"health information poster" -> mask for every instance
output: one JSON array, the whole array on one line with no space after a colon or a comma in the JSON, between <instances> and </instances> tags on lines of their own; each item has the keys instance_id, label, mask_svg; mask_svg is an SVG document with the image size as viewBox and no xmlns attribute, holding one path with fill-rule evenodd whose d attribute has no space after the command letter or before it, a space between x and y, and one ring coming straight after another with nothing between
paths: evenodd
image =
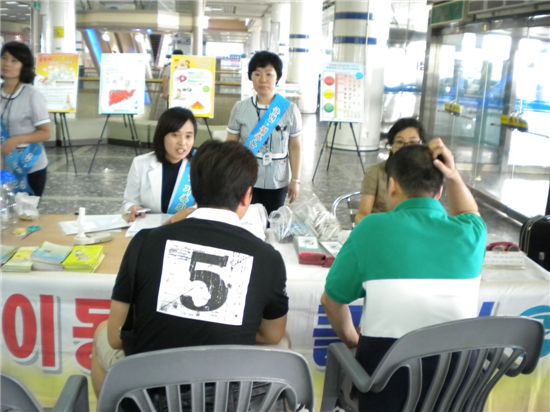
<instances>
[{"instance_id":1,"label":"health information poster","mask_svg":"<svg viewBox=\"0 0 550 412\"><path fill-rule=\"evenodd\" d=\"M348 122L362 122L364 116L363 112L364 102L364 68L361 64L340 62L331 62L326 65L321 73L320 96L320 121Z\"/></svg>"},{"instance_id":2,"label":"health information poster","mask_svg":"<svg viewBox=\"0 0 550 412\"><path fill-rule=\"evenodd\" d=\"M104 53L101 58L100 67L100 84L99 107L99 114L129 114L138 115L143 114L144 110L145 88L145 69L146 55L137 53Z\"/></svg>"},{"instance_id":3,"label":"health information poster","mask_svg":"<svg viewBox=\"0 0 550 412\"><path fill-rule=\"evenodd\" d=\"M36 77L34 85L43 95L46 100L48 111L53 112L75 113L77 106L78 84L78 54L73 54L58 53L54 54L38 54L36 60Z\"/></svg>"},{"instance_id":4,"label":"health information poster","mask_svg":"<svg viewBox=\"0 0 550 412\"><path fill-rule=\"evenodd\" d=\"M173 107L178 106L190 109L196 117L210 118L214 117L215 75L216 59L213 57L177 55L172 56L169 101L169 107Z\"/></svg>"}]
</instances>

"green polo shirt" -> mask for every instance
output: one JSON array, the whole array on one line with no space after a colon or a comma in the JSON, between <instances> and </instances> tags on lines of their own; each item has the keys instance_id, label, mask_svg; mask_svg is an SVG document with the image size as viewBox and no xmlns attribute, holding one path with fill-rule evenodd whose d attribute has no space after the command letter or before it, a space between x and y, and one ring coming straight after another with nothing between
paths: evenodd
<instances>
[{"instance_id":1,"label":"green polo shirt","mask_svg":"<svg viewBox=\"0 0 550 412\"><path fill-rule=\"evenodd\" d=\"M463 214L456 216L449 216L438 200L430 198L413 198L401 203L391 212L369 215L355 228L339 253L327 277L325 288L327 295L336 302L345 304L365 296L365 282L374 280L393 279L469 279L479 277L484 256L486 237L486 227L481 217L474 214Z\"/></svg>"}]
</instances>

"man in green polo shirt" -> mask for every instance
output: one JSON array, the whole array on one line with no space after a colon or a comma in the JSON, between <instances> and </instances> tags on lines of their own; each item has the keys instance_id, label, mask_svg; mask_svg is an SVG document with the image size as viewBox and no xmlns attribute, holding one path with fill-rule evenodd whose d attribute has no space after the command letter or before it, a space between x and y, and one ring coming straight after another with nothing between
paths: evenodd
<instances>
[{"instance_id":1,"label":"man in green polo shirt","mask_svg":"<svg viewBox=\"0 0 550 412\"><path fill-rule=\"evenodd\" d=\"M322 300L332 326L341 340L351 348L357 347L357 358L368 373L372 373L393 342L410 331L438 323L477 316L479 284L487 233L485 224L479 214L476 202L457 171L452 154L440 139L433 139L428 146L416 145L403 148L388 159L386 167L388 178L388 202L392 208L391 212L369 215L353 231L338 255L328 275ZM390 382L384 391L378 394L361 395L359 401L360 410L379 411L401 411L404 403L408 378L402 370ZM359 332L354 328L348 304L360 298L366 299ZM444 178L447 183L448 213L439 202Z\"/></svg>"}]
</instances>

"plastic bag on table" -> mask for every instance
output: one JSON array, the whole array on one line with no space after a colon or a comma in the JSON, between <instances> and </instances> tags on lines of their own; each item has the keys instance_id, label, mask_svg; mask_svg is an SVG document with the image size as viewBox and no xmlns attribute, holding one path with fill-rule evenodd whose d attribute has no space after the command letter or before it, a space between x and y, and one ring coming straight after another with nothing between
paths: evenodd
<instances>
[{"instance_id":1,"label":"plastic bag on table","mask_svg":"<svg viewBox=\"0 0 550 412\"><path fill-rule=\"evenodd\" d=\"M18 192L15 196L15 210L19 218L23 220L33 220L38 219L39 215L38 206L40 200L40 196L32 196L25 192Z\"/></svg>"},{"instance_id":2,"label":"plastic bag on table","mask_svg":"<svg viewBox=\"0 0 550 412\"><path fill-rule=\"evenodd\" d=\"M294 236L315 235L313 229L299 219L288 206L283 206L269 214L269 219L270 226L278 242L291 242Z\"/></svg>"},{"instance_id":3,"label":"plastic bag on table","mask_svg":"<svg viewBox=\"0 0 550 412\"><path fill-rule=\"evenodd\" d=\"M290 208L297 218L297 219L313 229L314 233L320 241L333 240L337 240L341 229L336 217L327 210L316 195L312 194L309 196L303 196L290 205Z\"/></svg>"}]
</instances>

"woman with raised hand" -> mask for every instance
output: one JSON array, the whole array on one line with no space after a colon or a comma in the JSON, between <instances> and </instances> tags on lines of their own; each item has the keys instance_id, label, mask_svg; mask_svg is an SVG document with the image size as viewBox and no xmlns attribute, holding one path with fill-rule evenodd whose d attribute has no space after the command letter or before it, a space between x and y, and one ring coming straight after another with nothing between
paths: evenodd
<instances>
[{"instance_id":1,"label":"woman with raised hand","mask_svg":"<svg viewBox=\"0 0 550 412\"><path fill-rule=\"evenodd\" d=\"M385 171L386 160L368 168L363 179L361 190L360 206L355 218L356 225L366 216L373 213L385 212L389 210L387 203L387 175ZM424 128L421 122L415 118L402 118L396 121L387 134L387 144L390 148L389 157L403 147L412 144L421 144L425 143L425 133Z\"/></svg>"}]
</instances>

